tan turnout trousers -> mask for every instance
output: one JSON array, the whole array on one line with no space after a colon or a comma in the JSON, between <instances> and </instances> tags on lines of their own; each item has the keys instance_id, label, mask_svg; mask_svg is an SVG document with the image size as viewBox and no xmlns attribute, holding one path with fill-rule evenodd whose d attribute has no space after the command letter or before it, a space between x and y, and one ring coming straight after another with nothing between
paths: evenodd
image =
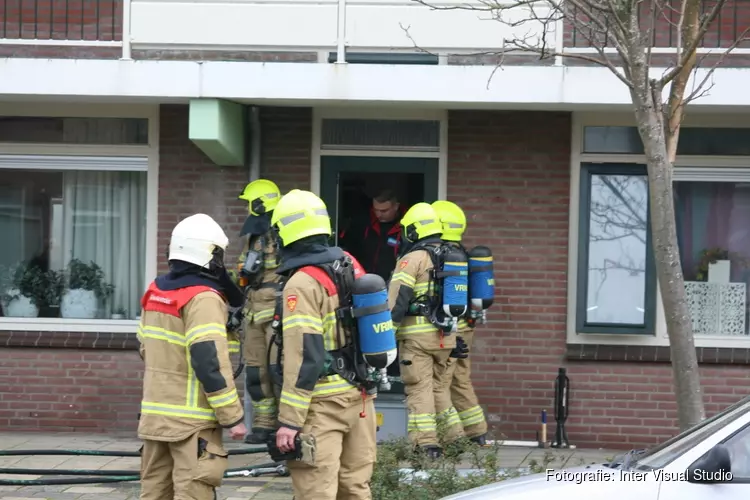
<instances>
[{"instance_id":1,"label":"tan turnout trousers","mask_svg":"<svg viewBox=\"0 0 750 500\"><path fill-rule=\"evenodd\" d=\"M471 357L475 330L466 326L460 330L459 335L463 338L469 349L469 357L464 359L457 359L451 360L455 366L453 372L452 381L450 385L450 397L461 421L466 437L471 438L481 436L487 432L487 425L482 407L480 406L471 381Z\"/></svg>"},{"instance_id":2,"label":"tan turnout trousers","mask_svg":"<svg viewBox=\"0 0 750 500\"><path fill-rule=\"evenodd\" d=\"M301 432L307 434L312 434L316 440L315 465L311 466L300 462L287 462L291 473L295 500L372 500L369 485L376 457L376 418L373 398L369 397L364 404L365 417L361 419L360 414L363 410L363 402L361 394L355 391L348 391L322 399L314 398L310 404L305 424Z\"/></svg>"},{"instance_id":3,"label":"tan turnout trousers","mask_svg":"<svg viewBox=\"0 0 750 500\"><path fill-rule=\"evenodd\" d=\"M172 442L145 440L141 453L141 491L140 500L215 500L215 488L220 486L228 464L227 454L222 444L222 429L217 427L200 431L182 441Z\"/></svg>"},{"instance_id":4,"label":"tan turnout trousers","mask_svg":"<svg viewBox=\"0 0 750 500\"><path fill-rule=\"evenodd\" d=\"M437 422L442 421L445 427L445 442L451 442L464 435L457 411L452 404L449 388L453 376L452 372L456 365L455 360L449 358L451 349L441 348L434 338L437 334L415 335L399 341L399 353L402 363L400 367L401 375L407 397L408 417L408 435L411 442L418 446L438 446Z\"/></svg>"},{"instance_id":5,"label":"tan turnout trousers","mask_svg":"<svg viewBox=\"0 0 750 500\"><path fill-rule=\"evenodd\" d=\"M245 340L243 346L243 355L246 366L246 384L248 393L251 398L253 413L252 429L276 430L277 426L277 402L267 360L268 348L273 334L272 325L274 309L274 288L262 288L250 294L250 309L251 313L246 316L244 329L245 333ZM276 348L271 351L270 361L272 365L276 363Z\"/></svg>"}]
</instances>

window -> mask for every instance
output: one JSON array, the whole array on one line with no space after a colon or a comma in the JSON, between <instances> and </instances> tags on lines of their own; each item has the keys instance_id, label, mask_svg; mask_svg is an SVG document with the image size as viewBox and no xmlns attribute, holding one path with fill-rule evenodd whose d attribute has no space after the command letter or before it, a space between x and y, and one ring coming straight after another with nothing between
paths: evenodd
<instances>
[{"instance_id":1,"label":"window","mask_svg":"<svg viewBox=\"0 0 750 500\"><path fill-rule=\"evenodd\" d=\"M691 308L694 333L701 335L748 335L748 318L747 289L750 282L750 182L707 182L675 181L674 186L675 206L678 242L686 284L686 291Z\"/></svg>"},{"instance_id":2,"label":"window","mask_svg":"<svg viewBox=\"0 0 750 500\"><path fill-rule=\"evenodd\" d=\"M321 149L340 149L399 150L408 149L412 150L435 151L439 150L440 122L425 120L375 120L353 119L322 119Z\"/></svg>"},{"instance_id":3,"label":"window","mask_svg":"<svg viewBox=\"0 0 750 500\"><path fill-rule=\"evenodd\" d=\"M578 331L585 333L636 333L653 334L655 319L655 278L653 257L651 252L648 213L648 188L645 166L586 165L582 168L581 191L578 302Z\"/></svg>"},{"instance_id":4,"label":"window","mask_svg":"<svg viewBox=\"0 0 750 500\"><path fill-rule=\"evenodd\" d=\"M148 145L148 119L134 118L77 118L0 116L0 143L37 143L60 144L115 145Z\"/></svg>"},{"instance_id":5,"label":"window","mask_svg":"<svg viewBox=\"0 0 750 500\"><path fill-rule=\"evenodd\" d=\"M697 155L750 156L750 128L717 128L683 127L680 132L677 154L681 156ZM584 128L583 141L583 153L604 154L643 154L643 146L636 127L616 126L588 126Z\"/></svg>"},{"instance_id":6,"label":"window","mask_svg":"<svg viewBox=\"0 0 750 500\"><path fill-rule=\"evenodd\" d=\"M656 277L648 227L648 190L646 170L644 166L592 165L583 165L581 179L581 197L577 328L580 333L654 333ZM694 334L708 336L750 336L750 312L747 296L750 279L750 182L716 180L711 182L679 180L674 182L674 196L678 243Z\"/></svg>"},{"instance_id":7,"label":"window","mask_svg":"<svg viewBox=\"0 0 750 500\"><path fill-rule=\"evenodd\" d=\"M109 171L96 170L82 160L77 169L49 166L44 169L0 168L0 233L4 236L0 248L0 300L3 317L20 317L134 319L140 312L139 300L145 286L147 160L141 157L142 168L134 168L134 158L123 159L122 164L126 166L117 171L117 158L107 159ZM72 163L69 156L66 165Z\"/></svg>"},{"instance_id":8,"label":"window","mask_svg":"<svg viewBox=\"0 0 750 500\"><path fill-rule=\"evenodd\" d=\"M731 471L734 478L744 481L750 480L750 425L748 425L733 435L724 442L729 452L731 460Z\"/></svg>"}]
</instances>

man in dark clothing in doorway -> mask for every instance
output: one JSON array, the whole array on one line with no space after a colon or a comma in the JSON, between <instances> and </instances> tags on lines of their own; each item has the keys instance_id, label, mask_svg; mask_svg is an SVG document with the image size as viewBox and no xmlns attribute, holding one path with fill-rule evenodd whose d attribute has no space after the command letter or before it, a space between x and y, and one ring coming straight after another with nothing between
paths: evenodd
<instances>
[{"instance_id":1,"label":"man in dark clothing in doorway","mask_svg":"<svg viewBox=\"0 0 750 500\"><path fill-rule=\"evenodd\" d=\"M367 273L377 274L387 281L395 267L401 236L401 230L400 219L404 212L395 193L391 190L385 190L374 198L368 216L353 220L350 228L339 233L339 245L351 253L363 266Z\"/></svg>"}]
</instances>

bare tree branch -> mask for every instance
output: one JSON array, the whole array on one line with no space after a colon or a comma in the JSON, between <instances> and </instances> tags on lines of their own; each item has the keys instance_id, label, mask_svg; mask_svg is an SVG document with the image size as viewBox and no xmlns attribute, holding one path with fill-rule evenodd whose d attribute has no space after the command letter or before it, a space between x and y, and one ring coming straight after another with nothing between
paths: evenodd
<instances>
[{"instance_id":1,"label":"bare tree branch","mask_svg":"<svg viewBox=\"0 0 750 500\"><path fill-rule=\"evenodd\" d=\"M727 0L715 0L716 2L713 7L708 16L705 17L698 27L697 31L682 51L680 56L676 65L659 80L659 84L663 87L669 83L680 74L688 63L695 55L697 49L704 38L709 28L714 21L725 4ZM684 20L686 6L695 5L699 8L700 2L692 2L684 1L679 26L679 32L681 37ZM681 47L682 41L678 43L678 51Z\"/></svg>"},{"instance_id":2,"label":"bare tree branch","mask_svg":"<svg viewBox=\"0 0 750 500\"><path fill-rule=\"evenodd\" d=\"M706 72L706 73L699 83L693 82L693 88L688 96L682 99L684 107L691 102L705 96L713 87L713 83L706 87L710 79L712 80L716 69L720 67L725 60L731 53L731 51L738 47L743 42L750 40L750 27L748 27L737 37L730 47L722 50L717 60ZM701 61L711 54L706 54L695 64L698 68L702 67Z\"/></svg>"}]
</instances>

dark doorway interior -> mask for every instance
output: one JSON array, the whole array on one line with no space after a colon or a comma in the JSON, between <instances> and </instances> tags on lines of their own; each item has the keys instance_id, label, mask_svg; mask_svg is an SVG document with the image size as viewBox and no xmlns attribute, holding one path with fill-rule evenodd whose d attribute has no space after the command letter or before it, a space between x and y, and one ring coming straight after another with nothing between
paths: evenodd
<instances>
[{"instance_id":1,"label":"dark doorway interior","mask_svg":"<svg viewBox=\"0 0 750 500\"><path fill-rule=\"evenodd\" d=\"M328 208L334 231L334 244L338 244L338 234L349 225L354 218L368 215L372 202L372 198L385 189L392 189L398 194L401 203L407 207L422 201L431 203L438 198L438 160L431 158L364 157L324 156L321 160L321 196ZM399 364L394 362L389 368L389 376L399 376ZM390 392L398 394L404 393L402 384L394 384Z\"/></svg>"},{"instance_id":2,"label":"dark doorway interior","mask_svg":"<svg viewBox=\"0 0 750 500\"><path fill-rule=\"evenodd\" d=\"M379 173L348 171L340 172L338 191L338 206L334 221L338 226L336 234L348 228L353 218L366 216L369 212L373 198L387 188L395 191L402 206L406 208L414 204L425 200L425 174L417 173L389 172Z\"/></svg>"}]
</instances>

